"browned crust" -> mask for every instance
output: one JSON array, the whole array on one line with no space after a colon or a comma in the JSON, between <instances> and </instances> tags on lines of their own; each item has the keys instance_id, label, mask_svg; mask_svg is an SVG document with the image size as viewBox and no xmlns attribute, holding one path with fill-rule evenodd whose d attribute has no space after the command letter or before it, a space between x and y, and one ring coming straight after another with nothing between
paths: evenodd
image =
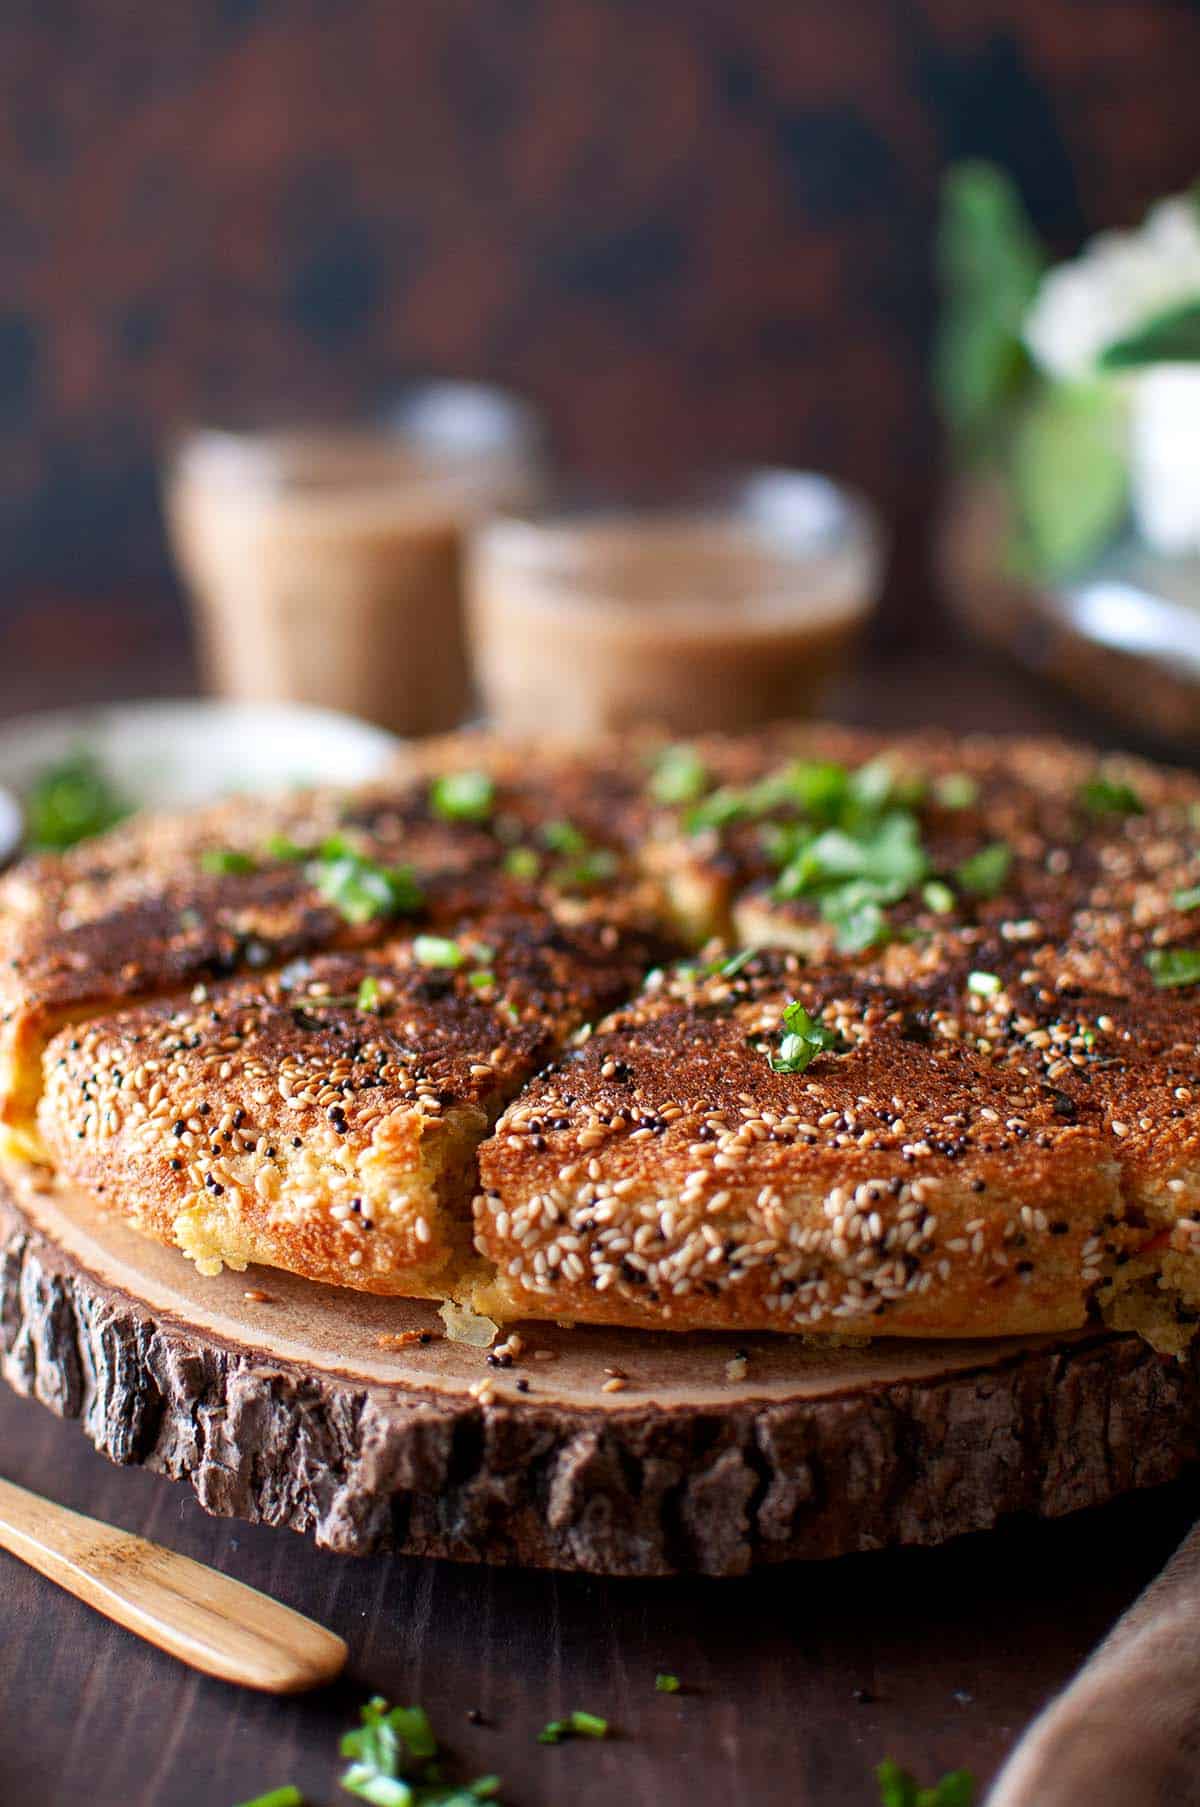
<instances>
[{"instance_id":1,"label":"browned crust","mask_svg":"<svg viewBox=\"0 0 1200 1807\"><path fill-rule=\"evenodd\" d=\"M694 835L683 811L654 804L645 782L654 744L559 754L467 737L432 748L417 780L293 804L287 832L309 842L303 823L334 822L375 860L413 864L425 890L425 926L477 925L500 898L566 926L624 937L615 966L623 994L634 992L652 920L698 939L733 919L747 936L803 946L816 965L765 959L733 980L667 980L623 1011L559 1070L526 1082L567 1030L620 994L531 1003L541 1029L483 1100L454 1073L445 1089L471 1117L444 1168L456 1194L469 1179L476 1143L504 1099L526 1086L484 1149L476 1245L497 1273L475 1296L493 1310L624 1322L926 1335L989 1334L1078 1324L1102 1281L1155 1274L1154 1251L1170 1250L1172 1284L1183 1289L1200 1234L1200 1173L1191 1105L1200 1076L1198 992L1156 990L1144 965L1151 948L1200 943L1200 929L1173 896L1196 881L1196 779L1120 758L1103 762L1107 779L1136 788L1138 812L1090 815L1078 798L1098 759L1084 748L923 735L892 744L842 729L785 729L696 745L713 784L751 785L791 759L888 760L927 781L921 832L934 872L949 872L983 846L1003 840L1013 860L997 896L960 895L944 918L916 891L891 910L894 942L855 958L840 956L814 902L776 897L765 815ZM396 932L386 922L350 929L313 894L302 863L262 861L250 873L198 880L197 844L263 844L264 817L136 832L8 881L8 1040L28 1072L55 1021L197 980L254 956L269 960ZM823 1055L804 1076L771 1071L783 1009L794 996L834 1026L851 1052ZM107 1180L79 1165L77 1111L55 1081L41 1119L61 1163L147 1219L154 1184L135 1200L116 1170ZM485 821L445 823L430 806L428 776L455 765L491 771L497 795ZM605 859L601 877L573 887L540 839L548 820L569 820ZM327 1245L302 1269L357 1284L431 1284L432 1269L394 1252L353 1278ZM436 1253L437 1285L466 1284L459 1209ZM296 1052L254 984L237 1007L268 1012L257 1033L276 1060ZM538 870L520 882L505 875L513 845L538 847ZM943 804L937 780L966 774L976 786L967 806ZM126 1036L126 1019L99 1019L78 1040ZM973 993L968 975L981 969L995 981L995 996ZM446 1060L463 1025L445 1026ZM187 1012L173 995L162 1021Z\"/></svg>"}]
</instances>

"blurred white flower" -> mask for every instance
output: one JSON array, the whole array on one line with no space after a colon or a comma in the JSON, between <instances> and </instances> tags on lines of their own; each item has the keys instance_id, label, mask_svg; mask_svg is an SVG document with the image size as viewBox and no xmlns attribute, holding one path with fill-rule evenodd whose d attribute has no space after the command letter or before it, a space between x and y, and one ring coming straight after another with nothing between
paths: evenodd
<instances>
[{"instance_id":1,"label":"blurred white flower","mask_svg":"<svg viewBox=\"0 0 1200 1807\"><path fill-rule=\"evenodd\" d=\"M1091 373L1102 350L1174 304L1200 297L1200 206L1193 197L1178 196L1156 204L1138 231L1099 233L1076 260L1052 268L1043 278L1025 320L1024 337L1034 359L1049 376L1058 379L1078 379Z\"/></svg>"}]
</instances>

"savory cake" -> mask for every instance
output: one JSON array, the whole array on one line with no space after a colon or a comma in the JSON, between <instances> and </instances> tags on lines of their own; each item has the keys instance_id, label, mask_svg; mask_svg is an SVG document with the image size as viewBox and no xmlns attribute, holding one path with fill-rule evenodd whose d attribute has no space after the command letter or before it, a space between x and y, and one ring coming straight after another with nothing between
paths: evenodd
<instances>
[{"instance_id":1,"label":"savory cake","mask_svg":"<svg viewBox=\"0 0 1200 1807\"><path fill-rule=\"evenodd\" d=\"M0 1038L7 1159L40 1162L209 1271L258 1261L367 1291L450 1297L498 1319L541 1316L668 1328L765 1328L813 1335L980 1336L1071 1328L1098 1309L1175 1347L1189 1336L1200 1294L1200 1143L1193 1104L1200 1078L1200 780L1058 743L912 736L893 742L843 729L784 728L670 746L650 736L581 750L522 746L466 735L430 744L384 784L136 822L62 856L26 863L0 885Z\"/></svg>"}]
</instances>

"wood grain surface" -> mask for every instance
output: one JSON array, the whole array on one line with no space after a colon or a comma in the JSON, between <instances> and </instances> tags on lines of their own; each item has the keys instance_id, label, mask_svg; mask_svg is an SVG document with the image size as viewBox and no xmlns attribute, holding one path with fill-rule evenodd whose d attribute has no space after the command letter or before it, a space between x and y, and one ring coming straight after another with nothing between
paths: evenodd
<instances>
[{"instance_id":1,"label":"wood grain surface","mask_svg":"<svg viewBox=\"0 0 1200 1807\"><path fill-rule=\"evenodd\" d=\"M1196 1477L1052 1524L1022 1524L932 1550L862 1555L827 1564L798 1564L735 1580L619 1581L470 1567L395 1555L353 1559L315 1551L298 1536L206 1517L185 1489L140 1469L112 1467L88 1447L75 1427L0 1388L0 1469L11 1479L210 1563L325 1623L351 1645L349 1671L329 1692L278 1702L194 1675L93 1614L11 1559L0 1555L0 1803L14 1807L226 1807L290 1780L318 1807L338 1801L336 1741L370 1691L425 1704L465 1775L497 1770L515 1807L877 1807L871 1766L891 1754L927 1780L959 1764L990 1777L1026 1723L1163 1564L1200 1508ZM937 719L951 726L1105 733L1102 723L1060 706L1023 680L952 655L868 673L841 701L844 714L901 726ZM86 647L62 625L74 606L48 597L33 616L39 644L58 645L65 658L51 674L12 629L0 665L0 712L43 701L154 689L155 647L142 645L136 687L122 664L136 638L136 617L121 615ZM534 1738L544 1721L577 1706L610 1716L619 1732L610 1742L539 1747ZM175 644L159 642L157 682L173 690L187 670ZM676 1697L654 1693L656 1670L679 1673L687 1690Z\"/></svg>"}]
</instances>

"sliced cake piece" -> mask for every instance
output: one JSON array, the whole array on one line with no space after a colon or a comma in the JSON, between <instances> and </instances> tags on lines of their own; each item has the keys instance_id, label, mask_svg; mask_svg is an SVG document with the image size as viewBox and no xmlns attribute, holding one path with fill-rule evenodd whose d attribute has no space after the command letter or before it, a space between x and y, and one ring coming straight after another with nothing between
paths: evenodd
<instances>
[{"instance_id":1,"label":"sliced cake piece","mask_svg":"<svg viewBox=\"0 0 1200 1807\"><path fill-rule=\"evenodd\" d=\"M505 894L540 900L565 920L642 918L653 901L629 855L605 833L616 825L618 779L608 802L583 810L579 760L539 762L531 755L496 778L472 768L420 774L350 792L312 792L275 803L241 801L173 816L139 818L66 854L26 861L0 884L0 1122L9 1154L40 1160L35 1120L43 1046L60 1025L85 1019L118 1001L153 996L237 970L264 971L301 952L378 942L402 919L439 924L474 904L497 903Z\"/></svg>"},{"instance_id":2,"label":"sliced cake piece","mask_svg":"<svg viewBox=\"0 0 1200 1807\"><path fill-rule=\"evenodd\" d=\"M650 941L612 927L565 927L543 910L480 912L449 932L395 940L372 952L345 952L298 960L271 977L201 984L187 997L147 1004L61 1031L45 1049L39 1132L61 1178L79 1185L138 1229L181 1248L206 1274L256 1261L320 1281L412 1296L449 1291L470 1248L476 1148L503 1105L572 1030L636 988L655 949Z\"/></svg>"},{"instance_id":3,"label":"sliced cake piece","mask_svg":"<svg viewBox=\"0 0 1200 1807\"><path fill-rule=\"evenodd\" d=\"M495 1315L551 1316L636 1325L952 1337L1062 1330L1084 1323L1092 1295L1179 1226L1173 1183L1193 1194L1195 1134L1183 1115L1166 1142L1173 1080L1200 1081L1193 1020L1176 1057L1157 1041L1135 1089L1128 1090L1149 982L1136 995L1081 1007L1052 984L1021 982L1034 952L1024 944L970 930L884 948L875 961L814 971L786 952L737 958L722 972L661 979L523 1092L481 1151L476 1248L497 1270L475 1303ZM1127 1160L1133 1137L1115 1113L1124 1096L1146 1115L1144 1163Z\"/></svg>"}]
</instances>

